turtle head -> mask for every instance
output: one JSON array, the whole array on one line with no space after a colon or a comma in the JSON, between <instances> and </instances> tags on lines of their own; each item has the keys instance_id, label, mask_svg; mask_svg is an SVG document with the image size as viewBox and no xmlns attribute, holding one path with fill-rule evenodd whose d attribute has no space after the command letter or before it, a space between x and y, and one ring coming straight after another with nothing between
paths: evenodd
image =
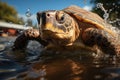
<instances>
[{"instance_id":1,"label":"turtle head","mask_svg":"<svg viewBox=\"0 0 120 80\"><path fill-rule=\"evenodd\" d=\"M48 10L50 11L38 12L37 14L37 18L40 32L41 36L42 39L47 40L47 41L53 43L53 44L62 45L66 45L64 46L71 44L75 41L78 36L79 35L75 35L79 32L76 32L76 27L78 27L76 21L68 14L62 11Z\"/></svg>"}]
</instances>

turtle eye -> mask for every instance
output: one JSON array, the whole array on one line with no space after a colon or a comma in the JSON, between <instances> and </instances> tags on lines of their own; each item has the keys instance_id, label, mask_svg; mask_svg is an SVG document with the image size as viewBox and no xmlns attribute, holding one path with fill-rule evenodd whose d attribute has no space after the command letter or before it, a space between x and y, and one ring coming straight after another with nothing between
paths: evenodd
<instances>
[{"instance_id":1,"label":"turtle eye","mask_svg":"<svg viewBox=\"0 0 120 80\"><path fill-rule=\"evenodd\" d=\"M64 12L60 11L59 10L56 14L56 20L60 23L64 23L65 19L65 15Z\"/></svg>"}]
</instances>

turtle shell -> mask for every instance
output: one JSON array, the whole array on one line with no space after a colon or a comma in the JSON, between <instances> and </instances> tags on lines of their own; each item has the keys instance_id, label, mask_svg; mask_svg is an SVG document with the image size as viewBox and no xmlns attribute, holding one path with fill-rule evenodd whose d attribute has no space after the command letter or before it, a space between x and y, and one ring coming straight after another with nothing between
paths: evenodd
<instances>
[{"instance_id":1,"label":"turtle shell","mask_svg":"<svg viewBox=\"0 0 120 80\"><path fill-rule=\"evenodd\" d=\"M75 18L81 22L83 22L87 24L89 27L89 23L90 24L99 29L105 30L106 31L112 35L113 36L115 36L115 33L111 30L108 28L110 25L111 27L111 25L107 23L98 15L92 12L88 11L85 10L77 6L74 5L70 6L62 10L71 16Z\"/></svg>"}]
</instances>

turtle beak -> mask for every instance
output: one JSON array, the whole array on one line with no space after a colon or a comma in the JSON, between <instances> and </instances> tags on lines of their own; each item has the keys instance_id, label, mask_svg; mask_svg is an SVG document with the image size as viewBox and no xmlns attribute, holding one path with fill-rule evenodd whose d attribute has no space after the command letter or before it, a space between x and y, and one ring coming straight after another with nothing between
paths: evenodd
<instances>
[{"instance_id":1,"label":"turtle beak","mask_svg":"<svg viewBox=\"0 0 120 80\"><path fill-rule=\"evenodd\" d=\"M52 10L54 11L50 11L38 12L37 15L37 19L40 30L50 30L55 27L53 25L56 19L55 18L56 11Z\"/></svg>"}]
</instances>

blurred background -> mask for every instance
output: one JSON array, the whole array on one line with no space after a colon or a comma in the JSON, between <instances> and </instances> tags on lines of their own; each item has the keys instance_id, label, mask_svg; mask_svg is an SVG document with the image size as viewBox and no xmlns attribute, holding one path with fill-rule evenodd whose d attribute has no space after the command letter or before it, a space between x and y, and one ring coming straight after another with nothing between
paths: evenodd
<instances>
[{"instance_id":1,"label":"blurred background","mask_svg":"<svg viewBox=\"0 0 120 80\"><path fill-rule=\"evenodd\" d=\"M0 35L3 36L7 36L9 34L10 36L14 36L20 33L20 31L24 30L23 26L24 27L30 27L37 28L37 25L36 14L38 11L49 10L60 10L71 5L76 5L82 7L84 9L89 10L87 11L92 11L96 13L102 17L105 18L107 18L108 22L115 26L116 27L120 27L120 15L119 17L120 11L120 0L88 0L57 0L59 1L53 0L23 0L25 1L17 0L0 0L0 22L5 22L9 23L8 26L2 27L5 25L1 25L4 23L0 23ZM21 28L19 29L18 30L17 26L21 25ZM12 24L13 24L14 28L10 26ZM2 33L7 33L7 35L6 35ZM20 25L15 25L15 27L14 24L18 24ZM103 7L105 8L103 10L102 6ZM101 5L102 7L100 7ZM8 27L9 25L10 27ZM11 27L11 29L9 28Z\"/></svg>"}]
</instances>

